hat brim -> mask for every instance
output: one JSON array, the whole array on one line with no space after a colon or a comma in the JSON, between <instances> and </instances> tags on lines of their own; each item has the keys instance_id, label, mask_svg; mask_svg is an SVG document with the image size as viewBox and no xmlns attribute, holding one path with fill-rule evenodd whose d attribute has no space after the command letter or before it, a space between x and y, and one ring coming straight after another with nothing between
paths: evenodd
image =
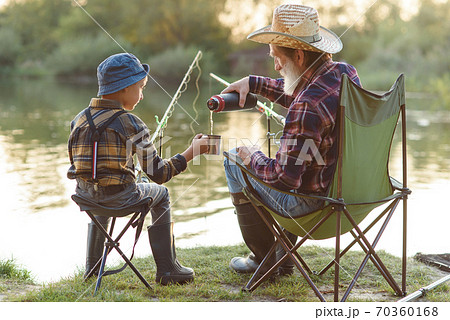
<instances>
[{"instance_id":1,"label":"hat brim","mask_svg":"<svg viewBox=\"0 0 450 320\"><path fill-rule=\"evenodd\" d=\"M284 33L271 30L271 24L265 27L255 31L247 36L247 39L255 42L267 44L272 44L294 49L300 49L309 51L324 52L332 54L340 52L343 47L343 45L339 37L331 31L324 27L320 26L319 33L321 40L314 42L308 42L299 37Z\"/></svg>"}]
</instances>

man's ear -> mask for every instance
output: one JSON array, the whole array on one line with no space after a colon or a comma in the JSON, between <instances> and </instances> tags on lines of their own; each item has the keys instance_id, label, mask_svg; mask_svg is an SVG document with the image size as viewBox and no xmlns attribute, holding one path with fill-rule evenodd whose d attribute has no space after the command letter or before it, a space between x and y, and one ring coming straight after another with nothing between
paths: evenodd
<instances>
[{"instance_id":1,"label":"man's ear","mask_svg":"<svg viewBox=\"0 0 450 320\"><path fill-rule=\"evenodd\" d=\"M298 65L302 65L304 61L304 51L300 49L297 49L295 53L295 61L296 61Z\"/></svg>"}]
</instances>

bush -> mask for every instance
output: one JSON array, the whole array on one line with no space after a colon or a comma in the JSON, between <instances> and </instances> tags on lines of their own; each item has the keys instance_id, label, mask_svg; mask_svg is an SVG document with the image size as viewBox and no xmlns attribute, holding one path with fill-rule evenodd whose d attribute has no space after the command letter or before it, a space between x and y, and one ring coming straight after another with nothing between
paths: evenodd
<instances>
[{"instance_id":1,"label":"bush","mask_svg":"<svg viewBox=\"0 0 450 320\"><path fill-rule=\"evenodd\" d=\"M13 29L6 27L4 28L0 28L0 44L1 42L0 51L0 67L5 68L12 68L16 65L17 58L20 53L22 49L22 46L20 38Z\"/></svg>"},{"instance_id":2,"label":"bush","mask_svg":"<svg viewBox=\"0 0 450 320\"><path fill-rule=\"evenodd\" d=\"M63 42L59 46L46 61L46 65L51 72L58 76L69 76L71 77L86 76L96 77L96 69L100 62L112 54L123 52L123 48L128 49L129 45L124 41L120 39L116 39L117 43L110 38L105 33L101 33L95 36L87 36L82 38L72 39L68 39Z\"/></svg>"},{"instance_id":3,"label":"bush","mask_svg":"<svg viewBox=\"0 0 450 320\"><path fill-rule=\"evenodd\" d=\"M435 78L431 79L429 84L428 91L432 92L436 98L433 103L433 107L437 109L441 109L450 110L450 93L448 89L450 81L450 73L446 73L445 75L439 78Z\"/></svg>"},{"instance_id":4,"label":"bush","mask_svg":"<svg viewBox=\"0 0 450 320\"><path fill-rule=\"evenodd\" d=\"M161 53L151 57L144 61L150 65L150 74L155 80L167 83L180 83L194 59L200 49L193 46L186 47L179 45L169 49ZM203 80L207 79L209 72L215 69L215 67L219 63L215 63L214 57L210 52L206 53L202 51L202 57L199 62L202 74L202 78ZM190 77L197 77L198 71L194 70Z\"/></svg>"}]
</instances>

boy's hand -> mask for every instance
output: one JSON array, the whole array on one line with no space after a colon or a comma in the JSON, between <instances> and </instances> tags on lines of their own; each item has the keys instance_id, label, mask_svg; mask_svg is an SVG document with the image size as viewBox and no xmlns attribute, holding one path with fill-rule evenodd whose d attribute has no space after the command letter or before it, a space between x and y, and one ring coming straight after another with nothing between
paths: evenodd
<instances>
[{"instance_id":1,"label":"boy's hand","mask_svg":"<svg viewBox=\"0 0 450 320\"><path fill-rule=\"evenodd\" d=\"M193 157L195 157L198 155L208 152L209 146L209 139L207 135L204 135L200 133L195 136L191 144L192 147L194 152Z\"/></svg>"},{"instance_id":2,"label":"boy's hand","mask_svg":"<svg viewBox=\"0 0 450 320\"><path fill-rule=\"evenodd\" d=\"M209 147L209 139L207 135L204 135L200 133L195 136L191 144L182 154L185 158L187 162L191 161L196 156L207 152Z\"/></svg>"}]
</instances>

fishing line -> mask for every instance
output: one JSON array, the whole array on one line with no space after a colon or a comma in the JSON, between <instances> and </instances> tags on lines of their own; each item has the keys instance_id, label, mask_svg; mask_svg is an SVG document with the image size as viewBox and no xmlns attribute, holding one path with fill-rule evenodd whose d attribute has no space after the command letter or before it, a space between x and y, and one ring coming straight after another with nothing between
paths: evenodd
<instances>
[{"instance_id":1,"label":"fishing line","mask_svg":"<svg viewBox=\"0 0 450 320\"><path fill-rule=\"evenodd\" d=\"M191 121L190 126L191 131L195 136L195 131L193 127L193 124L198 118L199 113L198 112L196 108L196 104L198 99L200 95L200 91L199 82L200 79L202 74L202 70L200 66L199 61L202 57L202 53L197 61L196 59L196 66L195 66L198 70L198 74L196 78L195 84L197 92L195 97L194 98L192 105L195 114L195 118Z\"/></svg>"}]
</instances>

